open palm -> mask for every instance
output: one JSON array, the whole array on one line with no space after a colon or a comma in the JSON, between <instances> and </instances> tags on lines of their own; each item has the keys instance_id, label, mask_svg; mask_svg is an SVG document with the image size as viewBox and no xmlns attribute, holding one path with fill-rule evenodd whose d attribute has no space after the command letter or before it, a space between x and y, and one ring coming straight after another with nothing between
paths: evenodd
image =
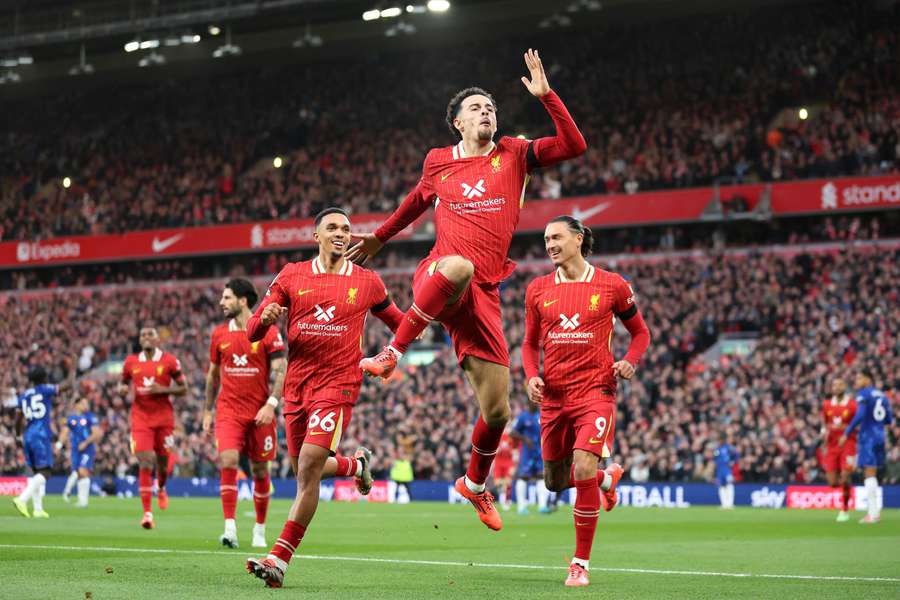
<instances>
[{"instance_id":1,"label":"open palm","mask_svg":"<svg viewBox=\"0 0 900 600\"><path fill-rule=\"evenodd\" d=\"M524 77L520 78L530 93L539 98L545 95L551 90L539 55L538 50L529 49L524 55L525 62L530 74L531 79Z\"/></svg>"}]
</instances>

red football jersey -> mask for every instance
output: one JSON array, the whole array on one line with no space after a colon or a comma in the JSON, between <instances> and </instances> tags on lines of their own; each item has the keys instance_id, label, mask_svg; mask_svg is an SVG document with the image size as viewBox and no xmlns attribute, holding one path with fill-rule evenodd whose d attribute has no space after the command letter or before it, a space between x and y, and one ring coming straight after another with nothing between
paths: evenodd
<instances>
[{"instance_id":1,"label":"red football jersey","mask_svg":"<svg viewBox=\"0 0 900 600\"><path fill-rule=\"evenodd\" d=\"M537 278L529 284L526 293L526 337L539 340L544 354L543 380L545 384L543 405L556 406L593 401L615 401L617 381L611 367L613 363L612 342L615 315L628 313L634 306L634 294L628 283L619 275L588 265L582 277L577 281L567 281L561 270Z\"/></svg>"},{"instance_id":2,"label":"red football jersey","mask_svg":"<svg viewBox=\"0 0 900 600\"><path fill-rule=\"evenodd\" d=\"M845 394L843 398L833 397L825 400L822 413L824 422L827 430L827 446L837 446L839 439L851 422L857 410L857 403L854 397L849 394ZM853 431L848 439L855 442L857 435L857 430Z\"/></svg>"},{"instance_id":3,"label":"red football jersey","mask_svg":"<svg viewBox=\"0 0 900 600\"><path fill-rule=\"evenodd\" d=\"M426 157L421 178L405 202L413 210L422 210L434 202L435 244L426 260L433 260L441 256L459 255L471 261L475 268L473 277L476 282L496 283L504 279L513 272L515 265L507 256L512 237L518 223L528 177L526 156L530 140L503 136L487 155L472 157L466 156L461 142L454 146L432 149ZM403 218L392 218L374 233L380 240L386 240L399 232Z\"/></svg>"},{"instance_id":4,"label":"red football jersey","mask_svg":"<svg viewBox=\"0 0 900 600\"><path fill-rule=\"evenodd\" d=\"M217 412L219 416L231 416L244 420L254 418L259 409L267 400L269 393L270 359L284 350L284 343L281 335L277 328L270 328L261 342L250 342L246 330L238 328L233 318L228 323L220 325L213 330L210 346L210 362L220 366L220 377L221 385L217 400Z\"/></svg>"},{"instance_id":5,"label":"red football jersey","mask_svg":"<svg viewBox=\"0 0 900 600\"><path fill-rule=\"evenodd\" d=\"M287 322L288 348L288 363L284 392L286 403L297 403L320 399L343 400L353 404L358 396L362 375L360 368L362 337L367 313L371 308L388 303L388 295L384 283L376 273L346 260L338 273L327 273L319 257L310 261L287 264L275 278L255 314L258 318L267 304L276 303L289 309Z\"/></svg>"},{"instance_id":6,"label":"red football jersey","mask_svg":"<svg viewBox=\"0 0 900 600\"><path fill-rule=\"evenodd\" d=\"M144 352L128 356L123 364L122 379L124 383L134 382L134 398L131 414L132 422L150 426L171 424L174 419L173 409L170 396L166 394L150 394L149 389L154 383L167 388L173 380L179 382L183 380L180 361L174 356L157 348L152 357L148 358Z\"/></svg>"}]
</instances>

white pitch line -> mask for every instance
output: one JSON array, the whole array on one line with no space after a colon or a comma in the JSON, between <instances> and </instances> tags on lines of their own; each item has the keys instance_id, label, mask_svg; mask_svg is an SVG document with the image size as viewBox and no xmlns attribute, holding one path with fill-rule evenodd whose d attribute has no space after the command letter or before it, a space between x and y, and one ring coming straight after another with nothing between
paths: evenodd
<instances>
[{"instance_id":1,"label":"white pitch line","mask_svg":"<svg viewBox=\"0 0 900 600\"><path fill-rule=\"evenodd\" d=\"M884 577L801 575L696 571L592 566L591 571L598 571L637 574L670 575L712 577L754 578L799 580L881 582L895 583L900 582L900 578ZM362 562L413 565L538 570L565 570L567 566L558 566L448 561L339 556L327 556L299 554L294 557L312 560ZM237 557L241 555L233 551L164 549L160 548L137 548L39 545L15 544L0 544L0 548L85 551L103 552L202 555L216 555Z\"/></svg>"}]
</instances>

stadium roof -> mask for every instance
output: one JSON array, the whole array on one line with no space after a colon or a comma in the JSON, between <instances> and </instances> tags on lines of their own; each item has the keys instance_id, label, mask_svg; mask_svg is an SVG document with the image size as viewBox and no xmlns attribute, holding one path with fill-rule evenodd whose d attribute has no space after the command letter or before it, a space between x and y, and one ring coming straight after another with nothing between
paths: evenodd
<instances>
[{"instance_id":1,"label":"stadium roof","mask_svg":"<svg viewBox=\"0 0 900 600\"><path fill-rule=\"evenodd\" d=\"M698 0L675 2L668 0L567 0L556 2L541 0L451 0L449 10L439 12L428 10L429 0L384 1L380 0L92 0L0 0L0 73L14 71L23 84L88 73L121 76L124 71L136 71L137 66L167 65L168 76L176 73L175 66L223 58L214 69L250 64L312 61L369 50L401 50L492 35L508 35L531 31L587 29L601 24L622 23L725 10L720 0ZM726 7L730 11L755 8L762 4L783 4L785 0L734 0ZM363 21L364 12L380 13L380 18ZM388 16L392 7L400 15Z\"/></svg>"}]
</instances>

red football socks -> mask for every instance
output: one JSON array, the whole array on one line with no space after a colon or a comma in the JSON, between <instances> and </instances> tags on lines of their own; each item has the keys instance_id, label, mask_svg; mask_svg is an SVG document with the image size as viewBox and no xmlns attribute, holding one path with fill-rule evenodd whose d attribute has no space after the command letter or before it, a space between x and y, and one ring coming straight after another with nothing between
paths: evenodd
<instances>
[{"instance_id":1,"label":"red football socks","mask_svg":"<svg viewBox=\"0 0 900 600\"><path fill-rule=\"evenodd\" d=\"M264 524L266 520L271 487L271 482L268 474L261 478L254 479L254 490L253 494L256 519L256 524Z\"/></svg>"},{"instance_id":2,"label":"red football socks","mask_svg":"<svg viewBox=\"0 0 900 600\"><path fill-rule=\"evenodd\" d=\"M577 494L573 512L576 534L576 542L575 559L589 560L600 509L600 492L596 477L585 480L578 480L574 482Z\"/></svg>"},{"instance_id":3,"label":"red football socks","mask_svg":"<svg viewBox=\"0 0 900 600\"><path fill-rule=\"evenodd\" d=\"M448 301L456 292L456 286L441 273L436 270L431 277L423 284L414 298L414 302L406 313L397 330L391 346L399 352L404 353L412 341L436 318L446 305Z\"/></svg>"},{"instance_id":4,"label":"red football socks","mask_svg":"<svg viewBox=\"0 0 900 600\"><path fill-rule=\"evenodd\" d=\"M278 539L277 539L270 552L270 556L274 556L280 559L286 563L289 563L305 533L307 527L290 520L286 523Z\"/></svg>"},{"instance_id":5,"label":"red football socks","mask_svg":"<svg viewBox=\"0 0 900 600\"><path fill-rule=\"evenodd\" d=\"M144 512L151 512L152 494L152 469L139 468L139 492Z\"/></svg>"},{"instance_id":6,"label":"red football socks","mask_svg":"<svg viewBox=\"0 0 900 600\"><path fill-rule=\"evenodd\" d=\"M356 476L357 472L358 463L355 458L346 457L344 456L336 455L335 458L337 462L337 466L335 474L336 477L349 477Z\"/></svg>"},{"instance_id":7,"label":"red football socks","mask_svg":"<svg viewBox=\"0 0 900 600\"><path fill-rule=\"evenodd\" d=\"M851 492L849 484L841 486L843 487L842 504L842 511L848 511L849 503Z\"/></svg>"},{"instance_id":8,"label":"red football socks","mask_svg":"<svg viewBox=\"0 0 900 600\"><path fill-rule=\"evenodd\" d=\"M168 463L167 468L163 469L158 464L157 471L157 483L159 488L164 488L167 482L168 474ZM169 460L172 460L170 454L169 456Z\"/></svg>"},{"instance_id":9,"label":"red football socks","mask_svg":"<svg viewBox=\"0 0 900 600\"><path fill-rule=\"evenodd\" d=\"M601 469L597 471L596 485L602 489L603 484L607 475L604 469ZM569 487L574 487L576 482L575 477L575 467L572 463L570 470Z\"/></svg>"},{"instance_id":10,"label":"red football socks","mask_svg":"<svg viewBox=\"0 0 900 600\"><path fill-rule=\"evenodd\" d=\"M480 415L476 422L472 436L472 450L466 476L471 482L479 485L484 483L489 475L491 466L497 453L502 435L504 430L504 426L490 428Z\"/></svg>"},{"instance_id":11,"label":"red football socks","mask_svg":"<svg viewBox=\"0 0 900 600\"><path fill-rule=\"evenodd\" d=\"M221 470L220 489L221 500L225 519L234 519L236 510L237 498L237 469L231 468L224 468Z\"/></svg>"}]
</instances>

